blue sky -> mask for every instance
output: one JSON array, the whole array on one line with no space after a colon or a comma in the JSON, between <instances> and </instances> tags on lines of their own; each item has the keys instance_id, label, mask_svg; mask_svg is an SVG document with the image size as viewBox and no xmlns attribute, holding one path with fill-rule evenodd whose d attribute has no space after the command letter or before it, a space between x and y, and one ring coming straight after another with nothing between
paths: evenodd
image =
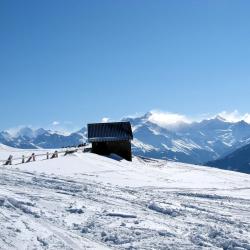
<instances>
[{"instance_id":1,"label":"blue sky","mask_svg":"<svg viewBox=\"0 0 250 250\"><path fill-rule=\"evenodd\" d=\"M250 96L250 1L230 1L216 0L202 1L172 0L155 1L83 0L76 1L52 0L35 1L1 0L0 5L0 84L1 88L0 109L1 119L0 130L20 125L49 126L54 121L60 122L62 126L73 129L82 126L86 123L100 121L102 117L110 117L116 119L130 114L141 113L156 109L193 116L199 114L238 110L243 113L249 112Z\"/></svg>"}]
</instances>

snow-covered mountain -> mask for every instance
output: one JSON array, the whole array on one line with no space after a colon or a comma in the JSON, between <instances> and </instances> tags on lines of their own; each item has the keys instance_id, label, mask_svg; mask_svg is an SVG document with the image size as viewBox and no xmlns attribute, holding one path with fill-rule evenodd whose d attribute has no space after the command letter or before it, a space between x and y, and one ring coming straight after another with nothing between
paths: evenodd
<instances>
[{"instance_id":1,"label":"snow-covered mountain","mask_svg":"<svg viewBox=\"0 0 250 250\"><path fill-rule=\"evenodd\" d=\"M178 163L161 160L145 159L134 157L132 162L120 161L88 153L79 152L72 155L64 156L60 154L58 159L45 160L43 155L34 162L12 166L0 166L1 175L0 188L0 249L12 250L17 249L59 249L63 250L88 249L116 249L120 250L131 249L137 250L166 249L206 249L210 250L231 249L250 250L250 175L206 167ZM0 145L0 160L11 153L15 157L23 155L30 155L34 150L19 150Z\"/></svg>"},{"instance_id":2,"label":"snow-covered mountain","mask_svg":"<svg viewBox=\"0 0 250 250\"><path fill-rule=\"evenodd\" d=\"M76 132L67 135L57 132L49 130L46 130L42 128L38 129L33 129L28 127L24 127L14 132L16 133L11 133L7 131L0 132L0 143L13 147L25 149L40 148L58 148L70 146L79 144L86 141L86 129L84 128Z\"/></svg>"},{"instance_id":3,"label":"snow-covered mountain","mask_svg":"<svg viewBox=\"0 0 250 250\"><path fill-rule=\"evenodd\" d=\"M130 121L132 125L134 134L133 147L133 154L161 159L167 159L195 164L199 164L218 159L249 143L250 143L250 125L244 121L234 122L229 122L220 116L215 117L211 119L207 119L197 122L188 122L184 121L180 122L165 124L159 123L152 118L155 114L151 111L146 114L135 118L125 118L122 120ZM34 130L29 128L23 128L12 135L6 131L0 132L0 142L9 146L21 148L58 148L72 145L76 145L86 140L87 133L86 128L71 134L67 135L43 129Z\"/></svg>"},{"instance_id":4,"label":"snow-covered mountain","mask_svg":"<svg viewBox=\"0 0 250 250\"><path fill-rule=\"evenodd\" d=\"M171 124L163 127L155 122L152 122L150 117L154 114L150 113L150 112L141 117L124 119L131 122L135 139L133 142L133 150L135 154L150 157L175 160L184 162L197 164L206 162L210 160L219 158L250 142L250 124L243 121L234 123L226 121L226 120L219 116L214 118L200 121L201 122Z\"/></svg>"}]
</instances>

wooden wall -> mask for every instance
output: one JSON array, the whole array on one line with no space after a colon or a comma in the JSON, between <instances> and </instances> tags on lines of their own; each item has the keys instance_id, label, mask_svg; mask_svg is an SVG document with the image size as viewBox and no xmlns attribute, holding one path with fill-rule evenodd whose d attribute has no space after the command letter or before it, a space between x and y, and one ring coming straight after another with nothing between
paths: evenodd
<instances>
[{"instance_id":1,"label":"wooden wall","mask_svg":"<svg viewBox=\"0 0 250 250\"><path fill-rule=\"evenodd\" d=\"M129 161L133 161L132 160L131 143L128 139L128 141L115 141L97 142L93 142L92 145L92 152L97 154L104 155L109 155L112 153L116 154Z\"/></svg>"}]
</instances>

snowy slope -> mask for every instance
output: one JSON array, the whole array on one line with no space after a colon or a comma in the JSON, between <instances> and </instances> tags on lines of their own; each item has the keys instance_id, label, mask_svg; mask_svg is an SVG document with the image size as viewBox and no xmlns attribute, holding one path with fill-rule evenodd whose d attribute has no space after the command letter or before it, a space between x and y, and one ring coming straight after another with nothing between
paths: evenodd
<instances>
[{"instance_id":1,"label":"snowy slope","mask_svg":"<svg viewBox=\"0 0 250 250\"><path fill-rule=\"evenodd\" d=\"M119 161L88 153L76 153L76 154L51 160L42 160L22 165L0 167L1 174L0 191L0 249L250 249L250 175L210 168L150 159L134 158L133 162ZM10 148L0 149L0 160L5 154Z\"/></svg>"},{"instance_id":2,"label":"snowy slope","mask_svg":"<svg viewBox=\"0 0 250 250\"><path fill-rule=\"evenodd\" d=\"M49 149L51 150L45 149L31 149L33 150L25 149L20 149L11 147L1 144L0 145L0 160L4 160L7 159L10 154L14 156L15 158L20 157L23 155L28 156L32 154L34 151L37 154L49 152L53 152L55 150L53 149Z\"/></svg>"}]
</instances>

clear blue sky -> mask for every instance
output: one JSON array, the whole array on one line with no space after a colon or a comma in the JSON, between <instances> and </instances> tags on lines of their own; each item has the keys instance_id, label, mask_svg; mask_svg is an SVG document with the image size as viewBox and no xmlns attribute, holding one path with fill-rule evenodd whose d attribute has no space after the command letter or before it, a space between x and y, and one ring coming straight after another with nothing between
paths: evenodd
<instances>
[{"instance_id":1,"label":"clear blue sky","mask_svg":"<svg viewBox=\"0 0 250 250\"><path fill-rule=\"evenodd\" d=\"M107 0L71 1L57 0L29 1L0 0L0 84L1 88L0 109L1 118L0 129L23 125L46 126L54 121L72 122L72 126L80 127L87 122L99 121L103 117L119 118L125 115L156 109L187 114L215 113L220 111L237 109L243 112L250 111L250 1L236 0L183 1L175 0L150 1L144 0L132 1Z\"/></svg>"}]
</instances>

